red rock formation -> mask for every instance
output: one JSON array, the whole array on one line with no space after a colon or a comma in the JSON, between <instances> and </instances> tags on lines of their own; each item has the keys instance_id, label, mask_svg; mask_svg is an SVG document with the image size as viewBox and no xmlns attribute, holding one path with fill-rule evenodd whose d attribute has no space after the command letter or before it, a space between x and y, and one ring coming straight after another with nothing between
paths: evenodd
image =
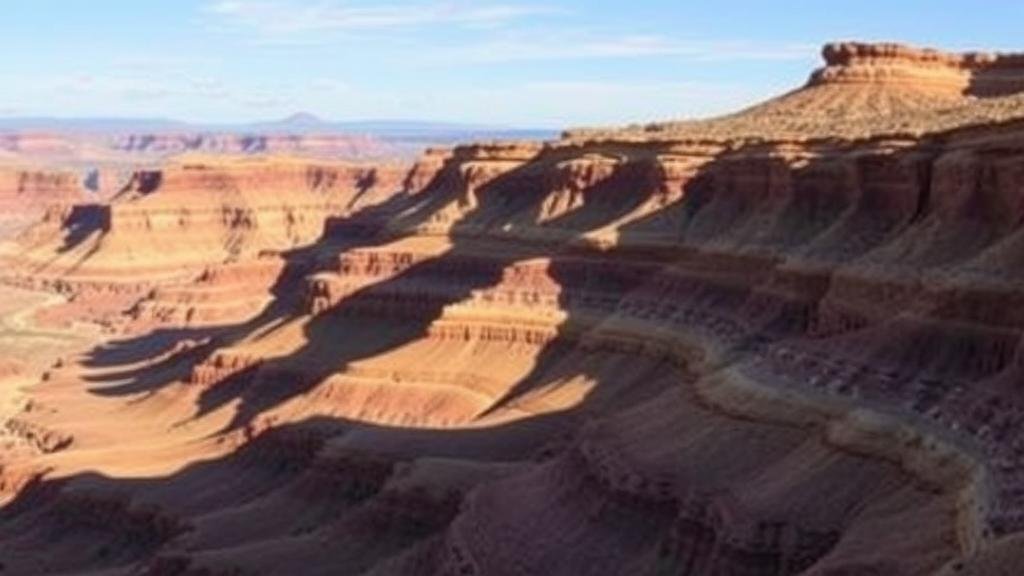
<instances>
[{"instance_id":1,"label":"red rock formation","mask_svg":"<svg viewBox=\"0 0 1024 576\"><path fill-rule=\"evenodd\" d=\"M8 239L14 234L41 218L48 212L56 210L68 210L71 205L82 202L88 198L88 192L83 188L80 177L75 172L43 168L32 168L12 166L0 166L0 240Z\"/></svg>"},{"instance_id":2,"label":"red rock formation","mask_svg":"<svg viewBox=\"0 0 1024 576\"><path fill-rule=\"evenodd\" d=\"M8 282L50 289L66 293L125 295L136 300L167 282L197 282L196 290L222 282L244 283L237 270L252 270L253 275L245 277L269 290L282 266L275 253L298 248L315 240L322 234L325 220L375 203L402 188L406 170L400 165L365 166L297 160L231 160L195 157L157 170L138 171L109 203L59 208L48 212L40 224L23 234L20 250L10 256ZM169 311L164 303L147 306L152 313L169 318L189 317L188 296L180 294L186 286L155 293L153 297L178 299L179 311ZM249 291L257 300L238 303L240 315L260 305L258 289ZM236 271L231 278L205 270L220 264ZM17 271L31 268L31 276ZM222 310L230 319L239 316ZM206 321L216 320L216 311Z\"/></svg>"},{"instance_id":3,"label":"red rock formation","mask_svg":"<svg viewBox=\"0 0 1024 576\"><path fill-rule=\"evenodd\" d=\"M899 44L838 43L826 45L822 52L827 66L815 72L810 81L811 85L834 83L896 83L910 85L925 85L937 93L948 92L952 98L966 94L988 97L1017 93L1024 89L1024 57L1017 54L978 53L953 54L929 49L921 49Z\"/></svg>"},{"instance_id":4,"label":"red rock formation","mask_svg":"<svg viewBox=\"0 0 1024 576\"><path fill-rule=\"evenodd\" d=\"M114 151L131 154L172 155L186 153L221 154L235 155L242 154L282 154L334 158L358 159L365 158L381 159L393 155L395 151L383 142L369 136L334 134L313 135L307 134L188 134L161 133L157 134L130 134L111 137L110 148Z\"/></svg>"},{"instance_id":5,"label":"red rock formation","mask_svg":"<svg viewBox=\"0 0 1024 576\"><path fill-rule=\"evenodd\" d=\"M13 158L31 162L55 160L102 164L118 163L130 165L134 161L165 158L188 153L227 155L289 155L351 160L364 159L385 159L400 153L396 148L378 139L367 135L334 133L316 134L295 134L228 132L219 133L178 131L147 133L132 133L72 130L60 132L55 129L49 132L28 131L0 133L0 152L10 153Z\"/></svg>"}]
</instances>

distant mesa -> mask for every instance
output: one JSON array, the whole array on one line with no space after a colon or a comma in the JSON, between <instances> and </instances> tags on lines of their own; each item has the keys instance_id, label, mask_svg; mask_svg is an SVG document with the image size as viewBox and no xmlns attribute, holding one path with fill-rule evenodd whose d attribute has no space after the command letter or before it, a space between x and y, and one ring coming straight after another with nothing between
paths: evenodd
<instances>
[{"instance_id":1,"label":"distant mesa","mask_svg":"<svg viewBox=\"0 0 1024 576\"><path fill-rule=\"evenodd\" d=\"M966 126L1008 121L1024 115L1024 54L968 53L951 53L893 43L868 43L844 42L828 44L821 50L825 66L814 71L804 85L792 91L735 113L713 118L662 122L616 129L587 129L569 131L567 137L578 140L648 140L734 142L800 142L836 139L859 140L886 137L915 138Z\"/></svg>"},{"instance_id":2,"label":"distant mesa","mask_svg":"<svg viewBox=\"0 0 1024 576\"><path fill-rule=\"evenodd\" d=\"M951 53L927 48L917 48L895 43L866 43L847 42L827 44L821 52L827 65L812 75L809 85L836 83L868 83L878 85L902 85L907 89L927 90L952 99L966 96L989 97L1003 96L1024 91L1024 54L1006 54L983 52Z\"/></svg>"},{"instance_id":3,"label":"distant mesa","mask_svg":"<svg viewBox=\"0 0 1024 576\"><path fill-rule=\"evenodd\" d=\"M280 121L282 125L299 127L306 126L319 126L325 123L323 119L313 114L306 112L298 112L287 117Z\"/></svg>"},{"instance_id":4,"label":"distant mesa","mask_svg":"<svg viewBox=\"0 0 1024 576\"><path fill-rule=\"evenodd\" d=\"M237 124L196 124L158 119L62 118L33 117L0 119L0 154L26 159L31 158L78 162L102 162L131 161L144 157L159 158L183 153L198 152L213 154L281 154L320 158L355 159L412 158L425 147L433 145L444 146L481 140L545 140L557 137L556 131L513 128L498 126L410 120L363 120L336 122L327 120L308 112L298 112L280 120Z\"/></svg>"}]
</instances>

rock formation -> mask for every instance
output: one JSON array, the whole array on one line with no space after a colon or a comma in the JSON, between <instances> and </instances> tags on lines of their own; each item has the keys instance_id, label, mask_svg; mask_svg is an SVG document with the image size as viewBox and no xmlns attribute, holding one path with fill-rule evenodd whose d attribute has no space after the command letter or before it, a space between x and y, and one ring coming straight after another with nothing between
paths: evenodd
<instances>
[{"instance_id":1,"label":"rock formation","mask_svg":"<svg viewBox=\"0 0 1024 576\"><path fill-rule=\"evenodd\" d=\"M729 117L618 130L574 131L550 143L488 143L427 152L413 167L189 159L137 175L109 204L78 207L21 237L25 249L8 256L11 283L58 291L72 299L57 309L119 332L47 371L5 422L20 448L0 455L0 557L12 573L211 574L534 574L993 575L1024 562L1018 543L1024 530L1024 290L1024 100L1016 92L1024 61L1019 56L949 55L888 44L827 46L826 65L800 90ZM35 314L43 326L55 321L51 307Z\"/></svg>"},{"instance_id":2,"label":"rock formation","mask_svg":"<svg viewBox=\"0 0 1024 576\"><path fill-rule=\"evenodd\" d=\"M383 159L393 155L396 151L386 142L368 135L335 133L312 134L266 133L247 131L217 132L180 130L156 132L46 132L16 131L0 133L0 151L24 161L47 160L109 162L165 158L186 153L237 155L287 155L339 159Z\"/></svg>"},{"instance_id":3,"label":"rock formation","mask_svg":"<svg viewBox=\"0 0 1024 576\"><path fill-rule=\"evenodd\" d=\"M318 239L328 216L339 215L376 202L399 187L406 170L400 165L362 165L283 158L231 159L197 156L184 156L157 169L137 171L113 198L50 212L37 226L25 231L9 266L17 270L31 269L30 281L52 283L123 281L133 284L170 277L190 277L208 266L255 258L260 255L295 248Z\"/></svg>"},{"instance_id":4,"label":"rock formation","mask_svg":"<svg viewBox=\"0 0 1024 576\"><path fill-rule=\"evenodd\" d=\"M318 135L288 134L214 134L159 133L155 134L134 134L114 135L108 144L112 150L123 153L164 155L185 153L222 154L267 154L280 155L284 154L321 157L354 159L365 158L384 158L392 153L384 142L365 135L322 134Z\"/></svg>"},{"instance_id":5,"label":"rock formation","mask_svg":"<svg viewBox=\"0 0 1024 576\"><path fill-rule=\"evenodd\" d=\"M68 208L88 200L88 193L82 186L79 177L74 171L31 166L7 165L0 165L0 240L6 239L41 218L46 211L58 207Z\"/></svg>"}]
</instances>

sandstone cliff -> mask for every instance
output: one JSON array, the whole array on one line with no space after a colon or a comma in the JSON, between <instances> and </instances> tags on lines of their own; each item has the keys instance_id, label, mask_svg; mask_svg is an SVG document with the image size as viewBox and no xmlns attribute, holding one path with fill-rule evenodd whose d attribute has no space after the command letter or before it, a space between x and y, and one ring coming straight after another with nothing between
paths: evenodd
<instances>
[{"instance_id":1,"label":"sandstone cliff","mask_svg":"<svg viewBox=\"0 0 1024 576\"><path fill-rule=\"evenodd\" d=\"M0 165L0 242L7 239L22 229L37 221L49 210L64 208L65 209L88 200L90 194L75 171L39 167L15 165Z\"/></svg>"}]
</instances>

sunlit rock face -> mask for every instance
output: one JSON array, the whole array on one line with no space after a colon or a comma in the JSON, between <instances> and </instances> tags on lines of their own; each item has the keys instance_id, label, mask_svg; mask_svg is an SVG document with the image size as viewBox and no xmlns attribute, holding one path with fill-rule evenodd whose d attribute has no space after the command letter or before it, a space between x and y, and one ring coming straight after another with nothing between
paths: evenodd
<instances>
[{"instance_id":1,"label":"sunlit rock face","mask_svg":"<svg viewBox=\"0 0 1024 576\"><path fill-rule=\"evenodd\" d=\"M82 185L78 174L73 171L41 167L12 165L6 166L0 164L0 240L4 240L12 237L44 216L48 210L63 209L67 210L72 206L89 200L90 195Z\"/></svg>"},{"instance_id":2,"label":"sunlit rock face","mask_svg":"<svg viewBox=\"0 0 1024 576\"><path fill-rule=\"evenodd\" d=\"M33 381L5 413L0 464L0 557L11 573L210 574L651 574L868 575L995 574L1024 560L1016 543L1024 529L1024 288L1024 101L1014 94L1018 56L949 55L891 45L827 46L826 65L804 88L733 116L703 122L568 133L557 142L485 143L427 152L414 165L361 165L259 160L183 162L139 173L110 201L72 207L29 230L7 256L6 283L52 291L69 299L30 310L38 330L71 330L99 322L105 330L40 371L15 365L0 376ZM950 97L920 103L922 86Z\"/></svg>"}]
</instances>

